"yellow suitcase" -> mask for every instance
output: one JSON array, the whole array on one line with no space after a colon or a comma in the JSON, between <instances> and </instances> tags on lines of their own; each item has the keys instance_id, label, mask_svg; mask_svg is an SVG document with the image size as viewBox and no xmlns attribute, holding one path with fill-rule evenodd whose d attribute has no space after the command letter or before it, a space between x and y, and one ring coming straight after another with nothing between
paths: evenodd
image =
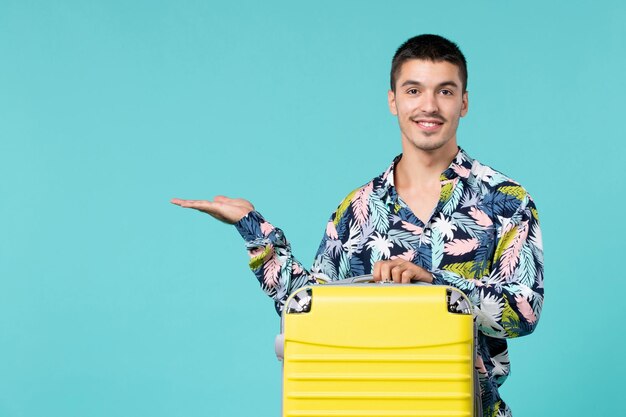
<instances>
[{"instance_id":1,"label":"yellow suitcase","mask_svg":"<svg viewBox=\"0 0 626 417\"><path fill-rule=\"evenodd\" d=\"M336 417L381 416L459 417L482 416L474 372L474 329L471 304L460 290L445 286L406 284L357 283L372 280L370 275L333 284L307 286L291 294L282 315L281 332L276 339L276 354L283 363L283 417L332 416Z\"/></svg>"}]
</instances>

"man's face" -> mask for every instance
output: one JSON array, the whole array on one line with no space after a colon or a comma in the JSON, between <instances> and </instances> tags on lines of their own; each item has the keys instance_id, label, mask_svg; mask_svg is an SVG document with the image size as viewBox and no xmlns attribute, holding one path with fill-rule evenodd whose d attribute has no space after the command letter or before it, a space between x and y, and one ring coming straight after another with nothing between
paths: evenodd
<instances>
[{"instance_id":1,"label":"man's face","mask_svg":"<svg viewBox=\"0 0 626 417\"><path fill-rule=\"evenodd\" d=\"M434 151L442 148L456 149L456 135L459 119L468 112L468 99L467 92L464 93L457 66L446 61L436 62L413 59L405 62L400 68L395 87L395 92L389 90L388 95L388 100L391 113L397 116L402 136L403 146L412 146L424 151Z\"/></svg>"}]
</instances>

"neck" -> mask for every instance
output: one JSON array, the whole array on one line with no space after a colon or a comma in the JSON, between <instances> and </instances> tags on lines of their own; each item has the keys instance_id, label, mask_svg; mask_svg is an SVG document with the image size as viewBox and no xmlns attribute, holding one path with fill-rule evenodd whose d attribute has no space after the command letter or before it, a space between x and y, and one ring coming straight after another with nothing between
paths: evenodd
<instances>
[{"instance_id":1,"label":"neck","mask_svg":"<svg viewBox=\"0 0 626 417\"><path fill-rule=\"evenodd\" d=\"M430 183L439 182L440 174L446 170L454 159L458 152L458 148L456 140L450 140L444 147L430 151L420 150L403 138L402 145L403 151L401 160L398 163L394 172L394 178L396 186L407 187L422 186Z\"/></svg>"}]
</instances>

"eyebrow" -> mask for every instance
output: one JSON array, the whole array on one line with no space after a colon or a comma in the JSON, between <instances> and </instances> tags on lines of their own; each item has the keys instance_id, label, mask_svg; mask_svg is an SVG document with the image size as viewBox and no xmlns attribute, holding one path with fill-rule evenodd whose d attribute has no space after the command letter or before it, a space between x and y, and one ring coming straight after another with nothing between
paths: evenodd
<instances>
[{"instance_id":1,"label":"eyebrow","mask_svg":"<svg viewBox=\"0 0 626 417\"><path fill-rule=\"evenodd\" d=\"M420 82L415 80L407 80L401 84L401 87L410 86L422 86L424 85ZM458 84L455 81L449 80L439 83L437 87L440 87L449 86L458 88Z\"/></svg>"}]
</instances>

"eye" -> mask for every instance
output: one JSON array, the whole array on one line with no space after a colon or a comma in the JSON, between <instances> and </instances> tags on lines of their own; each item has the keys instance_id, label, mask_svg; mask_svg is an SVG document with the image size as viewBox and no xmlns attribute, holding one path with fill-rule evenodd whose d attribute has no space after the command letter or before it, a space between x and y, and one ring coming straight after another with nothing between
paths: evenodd
<instances>
[{"instance_id":1,"label":"eye","mask_svg":"<svg viewBox=\"0 0 626 417\"><path fill-rule=\"evenodd\" d=\"M407 93L413 95L420 93L418 92L420 91L416 88L412 88L412 89L407 90Z\"/></svg>"},{"instance_id":2,"label":"eye","mask_svg":"<svg viewBox=\"0 0 626 417\"><path fill-rule=\"evenodd\" d=\"M444 89L440 91L440 93L447 96L452 95L453 95L453 92L452 91L447 89Z\"/></svg>"}]
</instances>

